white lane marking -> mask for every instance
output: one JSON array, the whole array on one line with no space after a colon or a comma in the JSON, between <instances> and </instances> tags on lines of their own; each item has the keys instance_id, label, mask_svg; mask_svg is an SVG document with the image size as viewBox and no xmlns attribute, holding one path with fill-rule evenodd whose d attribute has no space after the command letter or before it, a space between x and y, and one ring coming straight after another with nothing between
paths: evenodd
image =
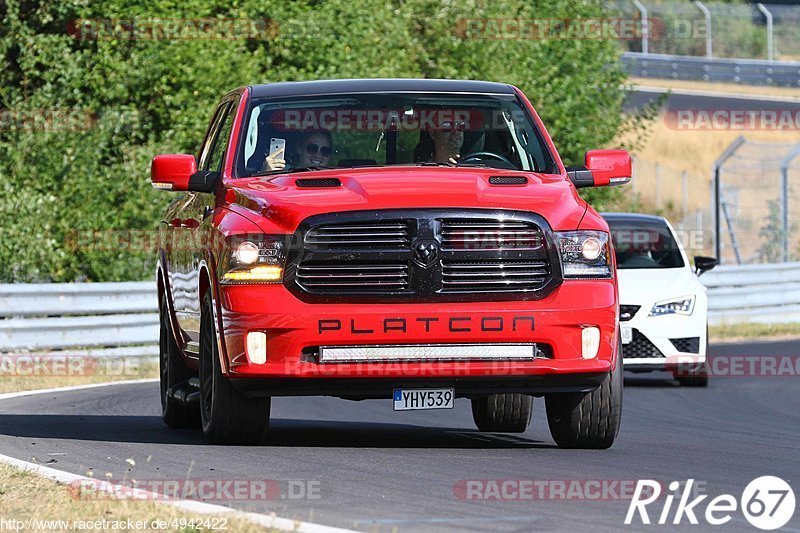
<instances>
[{"instance_id":1,"label":"white lane marking","mask_svg":"<svg viewBox=\"0 0 800 533\"><path fill-rule=\"evenodd\" d=\"M691 96L697 96L721 98L727 98L737 100L745 100L775 102L792 103L800 103L800 98L789 96L759 95L747 94L739 94L730 92L710 91L690 89L680 89L674 88L670 89L662 87L635 85L631 89L632 92L655 93L665 93L669 91L671 94Z\"/></svg>"},{"instance_id":2,"label":"white lane marking","mask_svg":"<svg viewBox=\"0 0 800 533\"><path fill-rule=\"evenodd\" d=\"M241 511L226 506L188 500L169 500L163 495L148 491L139 491L135 498L171 505L186 511L207 514L228 514L234 517L241 518L269 528L300 533L358 533L350 530L278 517L274 514L267 515L258 513ZM63 484L82 482L92 483L92 489L106 492L113 495L117 492L113 483L103 481L98 483L98 479L83 476L47 467L0 454L0 462L21 470L34 473ZM65 387L1 394L0 401L7 399L58 392L65 392L105 387L114 385L158 382L158 379L142 379Z\"/></svg>"}]
</instances>

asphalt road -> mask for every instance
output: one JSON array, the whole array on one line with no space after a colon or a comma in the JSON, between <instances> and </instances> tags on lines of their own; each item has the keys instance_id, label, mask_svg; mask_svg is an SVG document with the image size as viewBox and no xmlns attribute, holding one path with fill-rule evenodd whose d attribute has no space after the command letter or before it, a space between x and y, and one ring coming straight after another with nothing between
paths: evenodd
<instances>
[{"instance_id":1,"label":"asphalt road","mask_svg":"<svg viewBox=\"0 0 800 533\"><path fill-rule=\"evenodd\" d=\"M664 374L626 375L625 406L621 432L613 448L601 452L556 449L547 429L543 400L537 400L532 427L522 435L480 434L473 427L468 400L458 400L454 411L393 413L389 400L355 402L326 398L284 398L273 401L272 443L258 447L225 447L205 445L198 430L168 430L160 421L156 382L33 396L0 402L0 453L82 475L91 470L96 478L112 472L114 479L163 480L202 479L246 480L261 479L280 480L282 497L257 501L237 500L217 502L235 507L329 525L369 531L620 531L630 500L616 497L614 483L649 478L664 481L695 479L702 491L712 497L729 492L738 499L749 481L764 474L786 478L800 497L800 377L717 377L707 389L680 388ZM547 498L504 501L463 499L463 480L546 480L569 483L591 480L605 481L610 490L605 500ZM800 355L800 341L711 347L715 355ZM722 530L755 531L738 511ZM290 498L288 479L311 491L313 498ZM783 530L800 531L800 510ZM632 530L664 529L635 522ZM682 529L711 530L710 526L689 526L684 518ZM660 513L661 504L650 515L654 521ZM489 494L488 484L479 493Z\"/></svg>"}]
</instances>

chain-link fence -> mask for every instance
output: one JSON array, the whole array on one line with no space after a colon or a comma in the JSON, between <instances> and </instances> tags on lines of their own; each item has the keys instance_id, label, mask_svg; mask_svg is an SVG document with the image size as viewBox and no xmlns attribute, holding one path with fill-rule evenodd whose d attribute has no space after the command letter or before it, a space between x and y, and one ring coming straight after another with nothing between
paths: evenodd
<instances>
[{"instance_id":1,"label":"chain-link fence","mask_svg":"<svg viewBox=\"0 0 800 533\"><path fill-rule=\"evenodd\" d=\"M713 209L715 216L716 254L724 264L742 264L796 261L800 256L800 226L797 222L800 209L800 144L752 142L740 137L723 153L715 166Z\"/></svg>"},{"instance_id":2,"label":"chain-link fence","mask_svg":"<svg viewBox=\"0 0 800 533\"><path fill-rule=\"evenodd\" d=\"M639 210L662 215L668 219L676 230L683 246L689 256L697 255L714 256L714 219L709 200L712 194L710 177L697 175L664 163L634 157L633 174L630 189L635 196Z\"/></svg>"},{"instance_id":3,"label":"chain-link fence","mask_svg":"<svg viewBox=\"0 0 800 533\"><path fill-rule=\"evenodd\" d=\"M605 5L609 16L636 20L639 28L639 38L620 40L624 49L631 52L725 58L763 59L781 61L800 61L800 40L797 35L800 24L800 5L752 4L703 1L649 0L615 0Z\"/></svg>"}]
</instances>

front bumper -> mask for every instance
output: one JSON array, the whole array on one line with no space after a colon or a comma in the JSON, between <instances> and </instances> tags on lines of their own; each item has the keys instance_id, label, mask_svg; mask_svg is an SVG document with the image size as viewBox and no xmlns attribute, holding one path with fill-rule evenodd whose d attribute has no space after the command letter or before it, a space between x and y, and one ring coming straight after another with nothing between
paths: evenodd
<instances>
[{"instance_id":1,"label":"front bumper","mask_svg":"<svg viewBox=\"0 0 800 533\"><path fill-rule=\"evenodd\" d=\"M357 390L358 380L369 390L387 390L407 383L416 384L455 386L458 394L474 394L476 390L510 392L509 387L531 392L548 389L547 380L555 390L591 390L600 378L612 370L616 361L617 321L616 290L614 280L569 280L540 301L420 303L303 303L281 285L221 287L218 298L224 371L238 387L257 395L259 390L284 391L302 390L343 392ZM319 361L319 347L325 346L439 345L458 344L516 344L533 343L545 348L548 357L531 360L497 359L490 360L384 361L323 363ZM267 339L267 363L254 365L247 357L245 335L252 331L265 332ZM582 359L581 330L589 325L600 329L600 341L597 357ZM559 380L544 379L555 375L563 377ZM360 390L357 395L362 396L368 391ZM342 390L334 382L346 385Z\"/></svg>"},{"instance_id":2,"label":"front bumper","mask_svg":"<svg viewBox=\"0 0 800 533\"><path fill-rule=\"evenodd\" d=\"M649 317L649 308L641 307L631 320L619 322L623 340L622 349L625 370L651 370L672 369L679 364L690 362L699 364L705 362L707 346L705 307L698 304L691 316L677 315ZM626 342L627 333L624 329L629 329L631 342Z\"/></svg>"}]
</instances>

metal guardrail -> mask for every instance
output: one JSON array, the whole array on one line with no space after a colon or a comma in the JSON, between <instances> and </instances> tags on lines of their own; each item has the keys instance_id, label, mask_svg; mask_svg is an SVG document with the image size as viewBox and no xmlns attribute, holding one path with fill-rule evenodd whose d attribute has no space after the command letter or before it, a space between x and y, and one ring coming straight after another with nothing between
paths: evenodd
<instances>
[{"instance_id":1,"label":"metal guardrail","mask_svg":"<svg viewBox=\"0 0 800 533\"><path fill-rule=\"evenodd\" d=\"M700 279L708 289L709 309L709 323L713 325L745 323L777 323L800 322L800 263L786 263L732 266L720 266L704 274Z\"/></svg>"},{"instance_id":2,"label":"metal guardrail","mask_svg":"<svg viewBox=\"0 0 800 533\"><path fill-rule=\"evenodd\" d=\"M746 85L800 87L800 62L778 62L765 60L743 59L713 58L659 54L645 54L637 52L625 52L620 59L631 75L641 77L736 83Z\"/></svg>"},{"instance_id":3,"label":"metal guardrail","mask_svg":"<svg viewBox=\"0 0 800 533\"><path fill-rule=\"evenodd\" d=\"M155 283L151 282L131 282L127 283L24 284L0 284L0 352L79 348L88 349L81 353L103 355L125 354L156 355L159 324ZM122 350L110 350L110 348L129 347Z\"/></svg>"},{"instance_id":4,"label":"metal guardrail","mask_svg":"<svg viewBox=\"0 0 800 533\"><path fill-rule=\"evenodd\" d=\"M126 283L24 284L0 284L0 352L58 350L81 348L81 354L98 355L157 355L159 322L154 282ZM709 301L709 321L712 325L751 322L771 323L800 322L800 262L761 265L720 266L700 278L708 289Z\"/></svg>"}]
</instances>

